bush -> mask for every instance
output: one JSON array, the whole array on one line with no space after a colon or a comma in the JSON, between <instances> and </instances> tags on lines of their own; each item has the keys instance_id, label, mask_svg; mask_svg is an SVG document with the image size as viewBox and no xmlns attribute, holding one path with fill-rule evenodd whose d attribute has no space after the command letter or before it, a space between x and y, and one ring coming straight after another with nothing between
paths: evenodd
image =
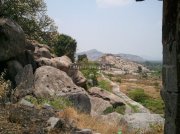
<instances>
[{"instance_id":1,"label":"bush","mask_svg":"<svg viewBox=\"0 0 180 134\"><path fill-rule=\"evenodd\" d=\"M54 21L48 16L46 10L47 12L46 2L45 4L44 0L3 0L2 5L0 0L0 17L5 18L9 18L17 22L22 28L25 33L26 37L29 39L36 40L42 43L47 43L45 44L51 45L55 42L57 34L57 26L55 26Z\"/></svg>"},{"instance_id":2,"label":"bush","mask_svg":"<svg viewBox=\"0 0 180 134\"><path fill-rule=\"evenodd\" d=\"M121 83L122 82L121 77L117 77L116 76L115 81Z\"/></svg>"},{"instance_id":3,"label":"bush","mask_svg":"<svg viewBox=\"0 0 180 134\"><path fill-rule=\"evenodd\" d=\"M149 98L150 97L146 94L145 93L143 89L134 89L128 92L128 96L132 99L137 102L141 102L141 103L145 101L145 100Z\"/></svg>"},{"instance_id":4,"label":"bush","mask_svg":"<svg viewBox=\"0 0 180 134\"><path fill-rule=\"evenodd\" d=\"M111 92L112 91L112 87L111 83L106 80L99 80L98 83L98 87L102 88L103 89Z\"/></svg>"},{"instance_id":5,"label":"bush","mask_svg":"<svg viewBox=\"0 0 180 134\"><path fill-rule=\"evenodd\" d=\"M81 63L88 63L88 58L86 54L81 54L83 55L78 55L78 61L76 62Z\"/></svg>"},{"instance_id":6,"label":"bush","mask_svg":"<svg viewBox=\"0 0 180 134\"><path fill-rule=\"evenodd\" d=\"M106 108L103 112L104 114L108 114L111 113L116 112L120 114L125 114L126 106L124 105L120 106L117 106L115 109L113 106Z\"/></svg>"},{"instance_id":7,"label":"bush","mask_svg":"<svg viewBox=\"0 0 180 134\"><path fill-rule=\"evenodd\" d=\"M158 114L164 114L164 108L165 108L163 100L159 99L155 99L157 100L151 98L146 100L142 103L145 107L146 107L151 111Z\"/></svg>"},{"instance_id":8,"label":"bush","mask_svg":"<svg viewBox=\"0 0 180 134\"><path fill-rule=\"evenodd\" d=\"M164 106L165 108L163 100L159 98L157 99L155 99L146 94L143 89L137 89L129 91L129 94L128 92L129 97L135 101L140 103L151 111L158 114L164 114Z\"/></svg>"},{"instance_id":9,"label":"bush","mask_svg":"<svg viewBox=\"0 0 180 134\"><path fill-rule=\"evenodd\" d=\"M56 55L60 57L61 56L65 55L69 57L72 61L73 63L75 60L75 56L77 45L77 44L76 40L71 37L67 35L62 34L58 36L57 43L54 44L54 50Z\"/></svg>"}]
</instances>

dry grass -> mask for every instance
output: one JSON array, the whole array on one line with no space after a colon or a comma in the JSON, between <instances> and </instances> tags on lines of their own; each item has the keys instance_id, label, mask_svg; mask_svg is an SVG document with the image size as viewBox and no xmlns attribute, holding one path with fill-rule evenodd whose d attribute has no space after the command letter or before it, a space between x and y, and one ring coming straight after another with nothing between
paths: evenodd
<instances>
[{"instance_id":1,"label":"dry grass","mask_svg":"<svg viewBox=\"0 0 180 134\"><path fill-rule=\"evenodd\" d=\"M74 120L76 125L77 125L78 128L87 128L91 129L95 132L98 132L104 134L117 134L120 129L123 131L126 131L122 129L122 127L115 125L110 125L107 123L98 118L94 117L92 117L89 115L82 113L78 112L73 108L68 108L63 111L64 112L59 113L59 116L63 118L67 121L70 120Z\"/></svg>"},{"instance_id":2,"label":"dry grass","mask_svg":"<svg viewBox=\"0 0 180 134\"><path fill-rule=\"evenodd\" d=\"M133 79L131 78L122 78L122 83L120 85L121 91L125 93L125 94L129 93L127 92L130 91L130 90L139 88L144 89L145 93L146 93L153 98L156 99L158 98L159 99L161 98L160 93L160 91L162 87L162 82L159 78L159 80L150 78L148 79L138 79L136 75L136 78L135 75Z\"/></svg>"},{"instance_id":3,"label":"dry grass","mask_svg":"<svg viewBox=\"0 0 180 134\"><path fill-rule=\"evenodd\" d=\"M7 93L10 88L10 81L3 80L5 79L3 78L5 74L6 73L2 73L0 76L0 99L1 99L5 96L6 96Z\"/></svg>"}]
</instances>

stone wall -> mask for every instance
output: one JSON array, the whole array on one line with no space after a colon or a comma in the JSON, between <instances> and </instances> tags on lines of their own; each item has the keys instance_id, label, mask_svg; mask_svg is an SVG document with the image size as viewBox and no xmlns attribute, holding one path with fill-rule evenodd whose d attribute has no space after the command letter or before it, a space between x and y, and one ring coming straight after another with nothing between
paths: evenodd
<instances>
[{"instance_id":1,"label":"stone wall","mask_svg":"<svg viewBox=\"0 0 180 134\"><path fill-rule=\"evenodd\" d=\"M165 104L165 120L166 118L165 125L165 134L180 134L180 0L164 0L163 5L163 34L162 38L163 46L163 89L161 92L161 94L164 100Z\"/></svg>"}]
</instances>

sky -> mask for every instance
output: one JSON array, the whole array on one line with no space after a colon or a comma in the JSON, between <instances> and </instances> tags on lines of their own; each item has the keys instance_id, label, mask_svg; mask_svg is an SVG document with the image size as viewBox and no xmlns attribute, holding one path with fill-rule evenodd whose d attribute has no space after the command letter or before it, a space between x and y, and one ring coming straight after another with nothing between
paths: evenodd
<instances>
[{"instance_id":1,"label":"sky","mask_svg":"<svg viewBox=\"0 0 180 134\"><path fill-rule=\"evenodd\" d=\"M135 2L135 0L52 0L45 0L47 7L47 12L49 16L53 19L58 27L58 32L69 35L74 38L77 42L77 51L79 52L86 51L92 49L96 49L103 52L108 53L120 53L135 54L143 57L147 59L160 60L162 59L162 20L162 2L157 0L146 0L143 2Z\"/></svg>"}]
</instances>

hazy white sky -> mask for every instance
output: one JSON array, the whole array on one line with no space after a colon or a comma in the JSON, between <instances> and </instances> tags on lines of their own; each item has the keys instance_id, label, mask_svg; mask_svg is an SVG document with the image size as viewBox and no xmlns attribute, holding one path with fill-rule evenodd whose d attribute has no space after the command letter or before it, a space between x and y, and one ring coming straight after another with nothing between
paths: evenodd
<instances>
[{"instance_id":1,"label":"hazy white sky","mask_svg":"<svg viewBox=\"0 0 180 134\"><path fill-rule=\"evenodd\" d=\"M116 53L125 53L134 54L151 58L156 59L161 59L162 57L161 28L162 30L162 2L155 0L147 0L143 2L135 2L135 0L52 0L46 0L47 5L48 13L55 21L59 28L59 32L70 35L77 40L78 44L78 50L79 52L91 49L95 49L99 50L103 52Z\"/></svg>"}]
</instances>

